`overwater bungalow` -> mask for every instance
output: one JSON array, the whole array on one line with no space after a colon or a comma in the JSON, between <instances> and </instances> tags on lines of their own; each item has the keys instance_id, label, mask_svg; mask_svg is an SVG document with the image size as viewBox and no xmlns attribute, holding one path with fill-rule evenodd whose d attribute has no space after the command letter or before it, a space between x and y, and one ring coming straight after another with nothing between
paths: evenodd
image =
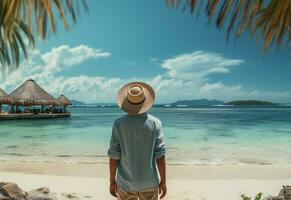
<instances>
[{"instance_id":1,"label":"overwater bungalow","mask_svg":"<svg viewBox=\"0 0 291 200\"><path fill-rule=\"evenodd\" d=\"M62 107L63 105L63 111L66 112L66 107L73 104L72 103L65 95L60 95L57 99L59 102Z\"/></svg>"},{"instance_id":2,"label":"overwater bungalow","mask_svg":"<svg viewBox=\"0 0 291 200\"><path fill-rule=\"evenodd\" d=\"M3 111L2 110L2 105L4 104L8 104L9 100L8 95L5 91L0 88L0 113L1 115Z\"/></svg>"},{"instance_id":3,"label":"overwater bungalow","mask_svg":"<svg viewBox=\"0 0 291 200\"><path fill-rule=\"evenodd\" d=\"M64 96L59 100L55 98L47 92L41 87L33 80L29 79L8 95L4 91L0 91L0 104L6 104L10 106L8 112L0 112L0 119L26 119L37 118L35 119L44 118L50 118L69 117L70 113L66 111L66 106L71 104L70 100Z\"/></svg>"}]
</instances>

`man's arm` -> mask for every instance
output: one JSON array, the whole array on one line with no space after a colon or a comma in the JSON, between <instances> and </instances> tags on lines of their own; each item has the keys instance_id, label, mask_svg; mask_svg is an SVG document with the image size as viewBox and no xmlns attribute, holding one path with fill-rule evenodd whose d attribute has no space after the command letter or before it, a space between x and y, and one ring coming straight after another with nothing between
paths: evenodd
<instances>
[{"instance_id":1,"label":"man's arm","mask_svg":"<svg viewBox=\"0 0 291 200\"><path fill-rule=\"evenodd\" d=\"M110 174L110 193L115 197L117 197L116 193L117 189L117 185L115 180L116 176L117 169L119 161L120 160L117 160L110 158L109 162Z\"/></svg>"},{"instance_id":2,"label":"man's arm","mask_svg":"<svg viewBox=\"0 0 291 200\"><path fill-rule=\"evenodd\" d=\"M157 165L159 172L161 180L159 186L159 194L161 194L160 198L162 199L166 195L167 191L166 178L166 161L165 156L161 156L163 157L157 159Z\"/></svg>"},{"instance_id":3,"label":"man's arm","mask_svg":"<svg viewBox=\"0 0 291 200\"><path fill-rule=\"evenodd\" d=\"M116 193L117 187L117 185L115 181L117 169L119 161L121 155L120 140L118 132L114 123L113 127L112 128L112 134L110 142L110 147L107 153L107 154L110 158L109 162L110 176L110 193L115 197L117 197Z\"/></svg>"}]
</instances>

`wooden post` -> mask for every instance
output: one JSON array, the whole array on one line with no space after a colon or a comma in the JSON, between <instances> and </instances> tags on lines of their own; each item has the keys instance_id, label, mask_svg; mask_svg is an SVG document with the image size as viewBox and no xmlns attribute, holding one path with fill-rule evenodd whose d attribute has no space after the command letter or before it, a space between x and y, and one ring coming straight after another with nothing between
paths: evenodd
<instances>
[{"instance_id":1,"label":"wooden post","mask_svg":"<svg viewBox=\"0 0 291 200\"><path fill-rule=\"evenodd\" d=\"M14 113L14 105L11 105L10 108L10 113Z\"/></svg>"},{"instance_id":2,"label":"wooden post","mask_svg":"<svg viewBox=\"0 0 291 200\"><path fill-rule=\"evenodd\" d=\"M2 104L0 104L0 115L2 112Z\"/></svg>"}]
</instances>

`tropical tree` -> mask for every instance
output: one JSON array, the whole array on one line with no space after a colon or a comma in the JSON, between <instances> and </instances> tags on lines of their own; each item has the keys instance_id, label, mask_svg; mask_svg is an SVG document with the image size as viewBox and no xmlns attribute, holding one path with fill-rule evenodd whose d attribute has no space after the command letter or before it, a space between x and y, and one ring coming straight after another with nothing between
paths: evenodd
<instances>
[{"instance_id":1,"label":"tropical tree","mask_svg":"<svg viewBox=\"0 0 291 200\"><path fill-rule=\"evenodd\" d=\"M35 37L37 34L40 38L45 39L48 32L52 32L55 33L56 29L56 20L60 17L66 30L69 30L69 25L67 15L71 17L74 22L76 21L79 5L81 2L86 11L88 8L85 0L0 0L0 59L2 71L8 69L10 70L19 65L22 53L27 58L27 48L35 45Z\"/></svg>"},{"instance_id":2,"label":"tropical tree","mask_svg":"<svg viewBox=\"0 0 291 200\"><path fill-rule=\"evenodd\" d=\"M278 48L283 45L290 49L291 29L291 0L212 0L165 0L170 7L174 7L176 8L182 5L184 11L188 9L191 13L195 13L198 17L203 9L210 22L214 20L217 27L221 29L224 24L227 24L227 40L233 35L236 39L244 32L248 32L252 36L256 36L258 44L262 43L263 51L273 45Z\"/></svg>"}]
</instances>

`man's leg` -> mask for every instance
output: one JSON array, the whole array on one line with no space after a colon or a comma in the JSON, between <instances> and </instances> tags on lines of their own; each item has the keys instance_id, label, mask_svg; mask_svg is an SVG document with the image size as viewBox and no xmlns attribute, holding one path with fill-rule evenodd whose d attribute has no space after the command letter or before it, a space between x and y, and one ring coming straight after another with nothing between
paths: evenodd
<instances>
[{"instance_id":1,"label":"man's leg","mask_svg":"<svg viewBox=\"0 0 291 200\"><path fill-rule=\"evenodd\" d=\"M159 188L157 187L149 189L148 189L138 193L139 200L159 200Z\"/></svg>"},{"instance_id":2,"label":"man's leg","mask_svg":"<svg viewBox=\"0 0 291 200\"><path fill-rule=\"evenodd\" d=\"M137 193L135 193L127 192L123 190L119 187L118 186L117 192L118 200L138 200L138 196Z\"/></svg>"}]
</instances>

